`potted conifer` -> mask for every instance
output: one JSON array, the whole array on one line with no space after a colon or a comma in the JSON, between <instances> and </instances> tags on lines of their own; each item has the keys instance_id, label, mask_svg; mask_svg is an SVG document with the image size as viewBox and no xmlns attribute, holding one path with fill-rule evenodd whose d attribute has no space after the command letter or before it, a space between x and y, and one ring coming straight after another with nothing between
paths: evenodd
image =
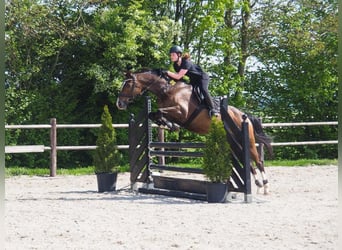
<instances>
[{"instance_id":1,"label":"potted conifer","mask_svg":"<svg viewBox=\"0 0 342 250\"><path fill-rule=\"evenodd\" d=\"M112 117L109 112L107 104L105 106L101 118L102 126L101 124L96 142L97 147L93 156L93 160L95 171L97 178L98 188L98 192L115 191L116 187L117 174L118 174L121 155L118 151L116 143L116 133L112 125Z\"/></svg>"},{"instance_id":2,"label":"potted conifer","mask_svg":"<svg viewBox=\"0 0 342 250\"><path fill-rule=\"evenodd\" d=\"M206 137L203 160L203 169L204 173L208 179L207 188L207 198L208 202L225 202L228 192L228 184L229 178L232 172L233 167L231 161L231 149L226 137L226 133L222 122L215 117L212 118L211 126L209 132Z\"/></svg>"}]
</instances>

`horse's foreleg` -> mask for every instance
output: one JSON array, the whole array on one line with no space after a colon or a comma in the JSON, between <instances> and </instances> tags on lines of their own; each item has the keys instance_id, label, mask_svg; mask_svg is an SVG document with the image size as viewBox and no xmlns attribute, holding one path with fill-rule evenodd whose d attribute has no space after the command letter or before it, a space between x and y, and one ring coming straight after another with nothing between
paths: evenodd
<instances>
[{"instance_id":1,"label":"horse's foreleg","mask_svg":"<svg viewBox=\"0 0 342 250\"><path fill-rule=\"evenodd\" d=\"M172 127L172 123L170 122L165 118L163 116L162 112L158 110L157 112L150 112L148 115L149 119L151 120L159 126L168 126L166 127L170 128Z\"/></svg>"},{"instance_id":2,"label":"horse's foreleg","mask_svg":"<svg viewBox=\"0 0 342 250\"><path fill-rule=\"evenodd\" d=\"M161 121L162 115L163 114L159 111L155 112L151 112L148 114L148 118L159 126L164 125L162 119Z\"/></svg>"},{"instance_id":3,"label":"horse's foreleg","mask_svg":"<svg viewBox=\"0 0 342 250\"><path fill-rule=\"evenodd\" d=\"M170 129L170 131L174 132L172 131L177 131L181 128L180 127L178 124L171 122L164 117L161 118L162 122Z\"/></svg>"},{"instance_id":4,"label":"horse's foreleg","mask_svg":"<svg viewBox=\"0 0 342 250\"><path fill-rule=\"evenodd\" d=\"M159 126L165 126L171 130L172 131L178 131L180 127L176 124L171 122L164 117L161 111L158 110L157 112L150 112L148 116L149 116L149 120L150 119L154 122Z\"/></svg>"}]
</instances>

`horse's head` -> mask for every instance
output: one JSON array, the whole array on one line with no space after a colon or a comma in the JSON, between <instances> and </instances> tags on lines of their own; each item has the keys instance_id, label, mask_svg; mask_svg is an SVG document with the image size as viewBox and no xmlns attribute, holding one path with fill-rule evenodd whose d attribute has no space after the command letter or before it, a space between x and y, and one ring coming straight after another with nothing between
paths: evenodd
<instances>
[{"instance_id":1,"label":"horse's head","mask_svg":"<svg viewBox=\"0 0 342 250\"><path fill-rule=\"evenodd\" d=\"M143 89L139 82L138 83L136 75L132 73L130 71L125 74L126 78L123 83L121 87L121 89L118 95L118 99L117 100L116 105L118 109L123 110L127 109L128 104L132 102L136 96L141 95L143 91Z\"/></svg>"},{"instance_id":2,"label":"horse's head","mask_svg":"<svg viewBox=\"0 0 342 250\"><path fill-rule=\"evenodd\" d=\"M130 71L126 73L126 78L123 83L120 90L116 104L119 110L123 110L127 109L129 103L133 102L136 97L142 95L147 89L152 91L156 89L156 93L158 92L158 88L160 89L163 84L165 85L166 81L158 76L158 72L155 70L146 70L142 72L132 73Z\"/></svg>"}]
</instances>

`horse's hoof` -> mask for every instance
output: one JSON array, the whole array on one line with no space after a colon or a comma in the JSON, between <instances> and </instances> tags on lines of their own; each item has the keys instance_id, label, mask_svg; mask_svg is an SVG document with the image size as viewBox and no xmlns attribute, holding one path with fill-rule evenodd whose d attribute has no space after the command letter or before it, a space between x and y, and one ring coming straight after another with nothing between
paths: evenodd
<instances>
[{"instance_id":1,"label":"horse's hoof","mask_svg":"<svg viewBox=\"0 0 342 250\"><path fill-rule=\"evenodd\" d=\"M255 184L258 185L256 186L260 188L263 187L263 186L259 180L255 180Z\"/></svg>"},{"instance_id":2,"label":"horse's hoof","mask_svg":"<svg viewBox=\"0 0 342 250\"><path fill-rule=\"evenodd\" d=\"M172 126L170 129L171 132L174 132L179 131L179 127L176 126Z\"/></svg>"},{"instance_id":3,"label":"horse's hoof","mask_svg":"<svg viewBox=\"0 0 342 250\"><path fill-rule=\"evenodd\" d=\"M171 130L173 126L174 125L170 122L166 121L165 123L167 127Z\"/></svg>"}]
</instances>

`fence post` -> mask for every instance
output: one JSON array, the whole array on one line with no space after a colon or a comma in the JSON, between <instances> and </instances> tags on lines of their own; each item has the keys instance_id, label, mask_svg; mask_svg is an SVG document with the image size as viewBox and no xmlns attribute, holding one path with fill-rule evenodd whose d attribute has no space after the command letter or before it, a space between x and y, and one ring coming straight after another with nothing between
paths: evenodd
<instances>
[{"instance_id":1,"label":"fence post","mask_svg":"<svg viewBox=\"0 0 342 250\"><path fill-rule=\"evenodd\" d=\"M152 159L149 154L149 145L151 141L152 143L152 136L153 138L152 131L152 122L151 120L147 118L147 125L146 129L147 141L147 148L148 152L147 155L149 156L148 165L148 171L150 176L150 168L149 170L151 163L152 165ZM152 109L151 106L151 97L149 96L146 97L145 107L146 113L146 118L150 114Z\"/></svg>"},{"instance_id":2,"label":"fence post","mask_svg":"<svg viewBox=\"0 0 342 250\"><path fill-rule=\"evenodd\" d=\"M244 199L246 203L251 203L252 201L251 186L250 167L250 151L249 146L250 142L249 139L248 122L246 122L247 117L248 116L244 114L242 118L243 118L242 127L242 137L243 157L243 163L245 171L245 178L244 183L245 181L245 186Z\"/></svg>"},{"instance_id":3,"label":"fence post","mask_svg":"<svg viewBox=\"0 0 342 250\"><path fill-rule=\"evenodd\" d=\"M165 142L164 129L165 128L158 127L158 141L161 142ZM161 165L165 165L165 156L159 156L158 159L158 163ZM166 149L162 148L159 150L163 151Z\"/></svg>"},{"instance_id":4,"label":"fence post","mask_svg":"<svg viewBox=\"0 0 342 250\"><path fill-rule=\"evenodd\" d=\"M50 121L51 128L50 133L50 145L51 149L50 154L50 177L54 177L56 176L57 164L57 133L56 118L51 118Z\"/></svg>"},{"instance_id":5,"label":"fence post","mask_svg":"<svg viewBox=\"0 0 342 250\"><path fill-rule=\"evenodd\" d=\"M258 155L259 153L260 161L262 161L264 164L264 145L263 143L259 143L257 147ZM261 125L262 123L262 118L258 118L258 119L260 122Z\"/></svg>"}]
</instances>

